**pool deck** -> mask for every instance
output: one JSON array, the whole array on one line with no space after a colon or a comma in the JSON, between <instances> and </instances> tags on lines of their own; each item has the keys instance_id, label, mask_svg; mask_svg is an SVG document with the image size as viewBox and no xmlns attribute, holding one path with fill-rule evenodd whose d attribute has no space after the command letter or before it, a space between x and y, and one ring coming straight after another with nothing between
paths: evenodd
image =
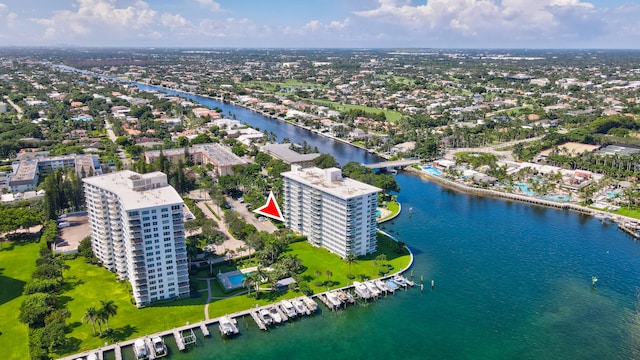
<instances>
[{"instance_id":1,"label":"pool deck","mask_svg":"<svg viewBox=\"0 0 640 360\"><path fill-rule=\"evenodd\" d=\"M235 270L230 272L220 273L216 276L227 292L228 291L234 290L242 287L242 283L238 284L234 284L230 279L231 276L245 274L249 272L253 271L257 269L257 267L251 267L251 268Z\"/></svg>"}]
</instances>

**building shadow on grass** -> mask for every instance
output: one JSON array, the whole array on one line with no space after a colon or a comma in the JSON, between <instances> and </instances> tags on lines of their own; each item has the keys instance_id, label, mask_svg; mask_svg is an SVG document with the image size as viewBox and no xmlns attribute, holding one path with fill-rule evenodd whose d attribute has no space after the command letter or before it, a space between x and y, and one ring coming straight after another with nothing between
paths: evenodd
<instances>
[{"instance_id":1,"label":"building shadow on grass","mask_svg":"<svg viewBox=\"0 0 640 360\"><path fill-rule=\"evenodd\" d=\"M10 301L22 295L23 289L26 283L23 281L8 277L2 275L4 268L0 268L0 289L2 289L0 292L0 305Z\"/></svg>"}]
</instances>

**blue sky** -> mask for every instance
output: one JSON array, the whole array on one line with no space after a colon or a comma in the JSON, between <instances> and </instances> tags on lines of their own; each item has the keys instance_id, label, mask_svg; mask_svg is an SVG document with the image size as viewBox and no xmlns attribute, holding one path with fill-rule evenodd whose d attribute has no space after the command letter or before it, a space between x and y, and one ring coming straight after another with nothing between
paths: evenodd
<instances>
[{"instance_id":1,"label":"blue sky","mask_svg":"<svg viewBox=\"0 0 640 360\"><path fill-rule=\"evenodd\" d=\"M357 48L389 47L442 48L640 48L640 0L335 0L0 0L0 46L15 45L48 45L162 47L271 47L297 48L322 47Z\"/></svg>"}]
</instances>

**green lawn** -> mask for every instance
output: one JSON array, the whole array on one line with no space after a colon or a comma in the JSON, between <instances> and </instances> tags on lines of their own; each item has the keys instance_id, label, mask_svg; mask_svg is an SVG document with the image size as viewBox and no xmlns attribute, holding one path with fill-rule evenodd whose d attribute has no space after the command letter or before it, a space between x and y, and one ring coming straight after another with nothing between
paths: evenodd
<instances>
[{"instance_id":1,"label":"green lawn","mask_svg":"<svg viewBox=\"0 0 640 360\"><path fill-rule=\"evenodd\" d=\"M638 219L640 219L640 209L639 209L620 208L619 210L612 212L613 213Z\"/></svg>"},{"instance_id":2,"label":"green lawn","mask_svg":"<svg viewBox=\"0 0 640 360\"><path fill-rule=\"evenodd\" d=\"M388 121L393 122L397 122L402 116L402 114L396 111L377 108L369 107L363 105L341 104L337 102L334 102L327 100L301 98L300 100L307 102L314 103L320 105L331 107L339 111L346 110L355 109L362 110L369 113L376 114L384 111L386 117Z\"/></svg>"},{"instance_id":3,"label":"green lawn","mask_svg":"<svg viewBox=\"0 0 640 360\"><path fill-rule=\"evenodd\" d=\"M71 313L71 317L67 322L71 330L67 337L71 339L69 347L65 353L60 355L65 355L99 347L106 342L112 343L184 325L187 322L196 322L204 320L204 305L206 301L206 291L198 298L190 298L159 303L140 309L131 303L128 283L117 281L116 275L103 268L91 265L85 263L83 258L67 261L70 269L65 272L65 278L68 283L68 290L61 296L68 301L67 305ZM110 320L110 325L113 330L112 334L105 337L93 336L91 324L82 322L82 317L86 308L93 306L98 308L101 300L113 300L118 307L117 315Z\"/></svg>"},{"instance_id":4,"label":"green lawn","mask_svg":"<svg viewBox=\"0 0 640 360\"><path fill-rule=\"evenodd\" d=\"M22 292L25 284L31 277L36 265L34 261L38 258L39 243L1 243L0 252L0 346L2 350L4 359L28 359L28 327L17 319L20 306L24 299Z\"/></svg>"},{"instance_id":5,"label":"green lawn","mask_svg":"<svg viewBox=\"0 0 640 360\"><path fill-rule=\"evenodd\" d=\"M309 284L312 290L316 293L324 292L328 288L336 288L346 286L364 277L371 278L379 277L379 270L398 271L409 265L410 257L408 252L405 248L401 254L396 253L397 244L392 240L382 234L378 234L378 252L358 259L351 267L351 272L356 278L348 280L349 268L348 264L338 256L325 249L314 247L307 242L297 242L289 245L289 252L296 255L303 260L303 264L306 268L302 276ZM286 298L301 296L300 292L290 290L282 292L261 291L259 299L242 295L212 302L209 307L209 314L211 318L247 309L256 305L261 306ZM387 259L383 264L374 259L381 254L385 254ZM332 272L331 278L327 277L327 269ZM320 276L316 276L316 271L320 271ZM316 282L321 284L316 286Z\"/></svg>"},{"instance_id":6,"label":"green lawn","mask_svg":"<svg viewBox=\"0 0 640 360\"><path fill-rule=\"evenodd\" d=\"M103 268L86 264L82 258L66 261L71 268L64 273L68 288L62 296L71 313L71 317L67 322L71 331L67 336L70 340L70 346L60 356L100 347L106 342L112 343L145 335L183 325L187 322L195 323L204 319L204 305L207 299L206 290L202 289L202 295L198 298L164 302L140 309L131 304L128 283L117 281L116 275ZM299 256L307 268L302 276L308 281L314 292L323 292L328 286L335 288L350 285L353 281L347 278L349 271L348 264L338 256L323 249L314 248L308 242L298 242L289 245L289 251ZM401 254L395 253L396 243L380 234L378 240L379 252L362 258L352 265L352 273L359 279L363 277L377 277L380 270L396 271L405 267L410 260L406 250ZM261 291L259 300L245 295L233 296L238 293L226 294L222 291L216 281L211 281L214 296L230 296L226 299L214 300L209 307L209 314L211 318L247 309L256 305L264 305L285 298L300 296L300 292L290 291L279 292ZM82 315L89 306L100 307L100 300L112 300L118 305L118 314L109 321L113 332L105 337L93 336L91 324L82 322ZM373 260L382 253L386 253L387 262L374 264ZM26 353L26 327L23 327L24 347L12 353ZM332 270L331 284L324 284L328 280L326 270ZM28 275L33 271L35 264L25 270ZM225 270L231 270L235 265L224 264ZM33 247L31 256L37 255L37 247ZM198 286L204 286L205 281L197 280ZM316 280L315 271L320 270L321 274ZM317 281L322 282L322 286L314 286ZM205 275L208 270L204 270L198 275Z\"/></svg>"},{"instance_id":7,"label":"green lawn","mask_svg":"<svg viewBox=\"0 0 640 360\"><path fill-rule=\"evenodd\" d=\"M379 222L383 222L388 219L392 218L397 215L400 211L400 205L398 202L394 201L387 201L386 204L386 209L390 211L390 214L383 218L379 219L378 223Z\"/></svg>"}]
</instances>

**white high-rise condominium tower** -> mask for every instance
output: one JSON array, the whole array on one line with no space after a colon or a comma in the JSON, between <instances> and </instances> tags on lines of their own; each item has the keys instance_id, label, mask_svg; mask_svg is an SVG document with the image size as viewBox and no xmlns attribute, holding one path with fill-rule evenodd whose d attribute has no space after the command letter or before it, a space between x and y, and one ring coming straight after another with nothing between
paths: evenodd
<instances>
[{"instance_id":1,"label":"white high-rise condominium tower","mask_svg":"<svg viewBox=\"0 0 640 360\"><path fill-rule=\"evenodd\" d=\"M119 278L130 282L136 305L143 306L154 301L187 295L190 291L183 214L183 200L174 188L168 184L166 174L159 172L140 174L130 171L122 171L83 179L91 233L92 249L105 267L118 274Z\"/></svg>"},{"instance_id":2,"label":"white high-rise condominium tower","mask_svg":"<svg viewBox=\"0 0 640 360\"><path fill-rule=\"evenodd\" d=\"M350 253L360 256L372 253L377 250L377 224L376 215L378 194L382 189L351 179L342 177L341 170L336 168L325 169L313 168L302 169L294 167L292 171L282 173L284 180L284 216L287 227L306 236L313 245L321 246L343 257Z\"/></svg>"}]
</instances>

